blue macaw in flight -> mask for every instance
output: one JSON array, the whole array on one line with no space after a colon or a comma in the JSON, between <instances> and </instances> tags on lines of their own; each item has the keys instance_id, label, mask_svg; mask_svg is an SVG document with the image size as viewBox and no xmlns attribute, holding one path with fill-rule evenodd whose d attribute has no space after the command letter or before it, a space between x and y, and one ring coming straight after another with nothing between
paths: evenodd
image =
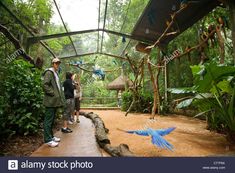
<instances>
[{"instance_id":1,"label":"blue macaw in flight","mask_svg":"<svg viewBox=\"0 0 235 173\"><path fill-rule=\"evenodd\" d=\"M177 127L169 127L171 128L163 129L159 129L155 130L151 128L147 128L146 130L137 130L129 131L118 129L127 133L140 135L143 136L151 136L152 140L151 139L152 144L153 144L160 148L165 149L163 148L170 150L170 152L171 150L172 152L174 147L163 138L163 136L167 135L173 131Z\"/></svg>"}]
</instances>

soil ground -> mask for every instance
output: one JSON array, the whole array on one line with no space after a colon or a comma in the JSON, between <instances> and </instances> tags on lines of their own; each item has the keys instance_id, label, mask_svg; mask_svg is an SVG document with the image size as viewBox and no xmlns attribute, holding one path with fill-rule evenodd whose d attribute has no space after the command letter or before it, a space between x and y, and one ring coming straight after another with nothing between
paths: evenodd
<instances>
[{"instance_id":1,"label":"soil ground","mask_svg":"<svg viewBox=\"0 0 235 173\"><path fill-rule=\"evenodd\" d=\"M31 155L33 151L34 151L38 148L43 144L43 137L42 133L37 134L39 135L27 136L14 136L11 138L4 140L0 142L0 155L3 156L16 156L18 157L23 156L27 156Z\"/></svg>"},{"instance_id":2,"label":"soil ground","mask_svg":"<svg viewBox=\"0 0 235 173\"><path fill-rule=\"evenodd\" d=\"M155 120L149 120L149 114L139 114L131 113L125 118L125 113L117 110L89 110L99 115L103 120L106 126L109 130L109 138L113 147L122 143L127 144L132 152L139 156L150 157L165 157L163 156L181 157L188 156L186 157L205 156L235 156L235 145L228 142L226 139L225 135L210 131L206 129L207 125L205 121L189 117L178 115L160 116L156 116ZM117 129L130 130L142 130L148 127L155 129L173 127L177 127L173 132L166 136L164 138L174 146L174 151L172 152L164 149L164 150L158 148L151 143L151 138L147 137L130 134L120 131Z\"/></svg>"},{"instance_id":3,"label":"soil ground","mask_svg":"<svg viewBox=\"0 0 235 173\"><path fill-rule=\"evenodd\" d=\"M106 126L110 130L108 135L112 145L116 146L122 143L127 144L132 152L138 156L151 157L160 157L171 156L176 157L217 156L235 156L235 145L228 142L223 134L220 134L207 130L205 121L179 115L157 116L155 120L149 120L149 114L139 114L131 113L125 118L125 113L118 110L82 110L86 112L93 112L99 115L103 120ZM5 156L28 156L43 144L43 139L42 132L38 135L24 137L20 136L15 136L0 143L0 155ZM129 130L142 130L148 127L156 129L172 127L177 127L173 132L166 136L164 138L174 146L174 151L163 150L158 148L151 143L151 138L126 133L118 130L118 129ZM57 131L61 125L57 125L54 130Z\"/></svg>"},{"instance_id":4,"label":"soil ground","mask_svg":"<svg viewBox=\"0 0 235 173\"><path fill-rule=\"evenodd\" d=\"M44 143L43 138L43 132L41 128L39 134L27 136L15 135L10 138L1 140L0 143L0 156L18 156L16 157L25 156L29 156L36 150ZM59 130L60 130L61 125L61 121L59 119L55 124L54 129L53 131L55 132Z\"/></svg>"}]
</instances>

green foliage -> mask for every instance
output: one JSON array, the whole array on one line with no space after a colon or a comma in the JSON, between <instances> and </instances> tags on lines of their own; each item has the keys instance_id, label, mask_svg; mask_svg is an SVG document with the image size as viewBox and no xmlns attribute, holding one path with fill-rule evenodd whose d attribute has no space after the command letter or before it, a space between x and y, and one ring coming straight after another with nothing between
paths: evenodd
<instances>
[{"instance_id":1,"label":"green foliage","mask_svg":"<svg viewBox=\"0 0 235 173\"><path fill-rule=\"evenodd\" d=\"M153 102L153 97L152 93L148 92L141 92L139 95L138 99L134 105L131 111L132 112L149 113L151 112L151 110ZM130 91L126 91L122 93L122 105L121 109L124 111L127 111L133 99L132 93Z\"/></svg>"},{"instance_id":2,"label":"green foliage","mask_svg":"<svg viewBox=\"0 0 235 173\"><path fill-rule=\"evenodd\" d=\"M190 105L191 103L198 108L201 113L195 116L206 115L209 128L220 131L225 131L229 133L235 133L235 77L234 79L235 73L235 67L229 66L216 65L215 63L204 64L206 65L194 66L191 67L195 78L194 82L194 86L190 89L197 94L191 98L184 101L177 105L177 108L184 108ZM170 89L175 93L182 93L183 91L186 93L190 90L187 88L186 90L182 89ZM174 92L175 90L182 91L180 92Z\"/></svg>"},{"instance_id":3,"label":"green foliage","mask_svg":"<svg viewBox=\"0 0 235 173\"><path fill-rule=\"evenodd\" d=\"M126 91L122 93L122 104L121 109L124 111L128 110L129 106L130 106L133 99L132 94L131 92L127 91Z\"/></svg>"},{"instance_id":4,"label":"green foliage","mask_svg":"<svg viewBox=\"0 0 235 173\"><path fill-rule=\"evenodd\" d=\"M192 87L187 87L183 88L168 88L168 91L171 93L175 94L179 94L194 93L195 91L196 90Z\"/></svg>"},{"instance_id":5,"label":"green foliage","mask_svg":"<svg viewBox=\"0 0 235 173\"><path fill-rule=\"evenodd\" d=\"M20 19L23 19L25 24L32 27L39 26L41 25L41 21L43 21L48 24L52 15L52 8L51 1L45 0L24 1L16 0L14 4L14 5L11 6L13 11L15 12L19 12L17 14Z\"/></svg>"},{"instance_id":6,"label":"green foliage","mask_svg":"<svg viewBox=\"0 0 235 173\"><path fill-rule=\"evenodd\" d=\"M229 76L234 75L235 73L235 68L231 66L225 66L221 65L219 66L214 63L209 63L211 64L205 64L205 66L198 66L200 67L200 71L197 73L195 72L194 75L197 80L195 82L196 86L198 91L202 93L204 92L208 92L214 85L219 83L221 80L225 79L227 80ZM194 72L195 70L194 69L199 67L193 66L192 68ZM221 82L220 85L222 84Z\"/></svg>"},{"instance_id":7,"label":"green foliage","mask_svg":"<svg viewBox=\"0 0 235 173\"><path fill-rule=\"evenodd\" d=\"M16 133L25 135L35 133L39 130L39 124L42 120L43 110L44 112L43 106L42 108L43 93L41 85L41 77L40 73L37 69L33 69L30 63L21 60L16 60L8 65L8 73L6 78L4 82L2 82L3 88L3 92L0 98L1 105L0 108L0 118L1 122L0 127L0 137L12 135Z\"/></svg>"},{"instance_id":8,"label":"green foliage","mask_svg":"<svg viewBox=\"0 0 235 173\"><path fill-rule=\"evenodd\" d=\"M176 108L181 109L189 106L189 104L190 106L193 100L192 98L190 99L188 99L183 101L178 104Z\"/></svg>"}]
</instances>

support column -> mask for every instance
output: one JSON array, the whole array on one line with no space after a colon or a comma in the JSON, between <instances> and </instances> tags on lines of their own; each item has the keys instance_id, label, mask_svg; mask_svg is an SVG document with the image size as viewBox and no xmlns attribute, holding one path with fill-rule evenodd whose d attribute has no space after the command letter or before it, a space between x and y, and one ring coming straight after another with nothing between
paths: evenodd
<instances>
[{"instance_id":1,"label":"support column","mask_svg":"<svg viewBox=\"0 0 235 173\"><path fill-rule=\"evenodd\" d=\"M165 94L165 102L168 102L168 90L167 92L168 86L168 67L166 61L164 63L164 77L165 81L164 79Z\"/></svg>"},{"instance_id":2,"label":"support column","mask_svg":"<svg viewBox=\"0 0 235 173\"><path fill-rule=\"evenodd\" d=\"M164 65L164 75L163 73L164 77L164 89L165 87L164 92L164 100L165 104L168 104L168 90L167 92L169 84L169 79L168 81L169 77L168 65L167 61L164 61L164 64L161 65ZM169 45L161 45L160 50L164 52L167 52L167 46ZM161 58L164 58L164 55L162 55L163 57Z\"/></svg>"}]
</instances>

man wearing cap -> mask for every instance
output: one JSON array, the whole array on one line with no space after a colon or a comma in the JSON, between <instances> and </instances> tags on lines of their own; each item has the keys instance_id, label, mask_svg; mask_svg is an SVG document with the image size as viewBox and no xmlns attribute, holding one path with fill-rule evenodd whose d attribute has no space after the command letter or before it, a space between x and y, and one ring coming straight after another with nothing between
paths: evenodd
<instances>
[{"instance_id":1,"label":"man wearing cap","mask_svg":"<svg viewBox=\"0 0 235 173\"><path fill-rule=\"evenodd\" d=\"M50 146L50 147L54 147L58 146L58 142L60 142L60 138L55 137L53 134L53 127L54 121L56 114L56 112L58 108L63 106L63 100L61 92L61 87L58 75L58 72L61 61L60 62L59 58L54 58L52 61L52 67L48 69L45 70L44 75L43 84L44 94L44 98L43 103L46 108L44 122L44 142Z\"/></svg>"}]
</instances>

